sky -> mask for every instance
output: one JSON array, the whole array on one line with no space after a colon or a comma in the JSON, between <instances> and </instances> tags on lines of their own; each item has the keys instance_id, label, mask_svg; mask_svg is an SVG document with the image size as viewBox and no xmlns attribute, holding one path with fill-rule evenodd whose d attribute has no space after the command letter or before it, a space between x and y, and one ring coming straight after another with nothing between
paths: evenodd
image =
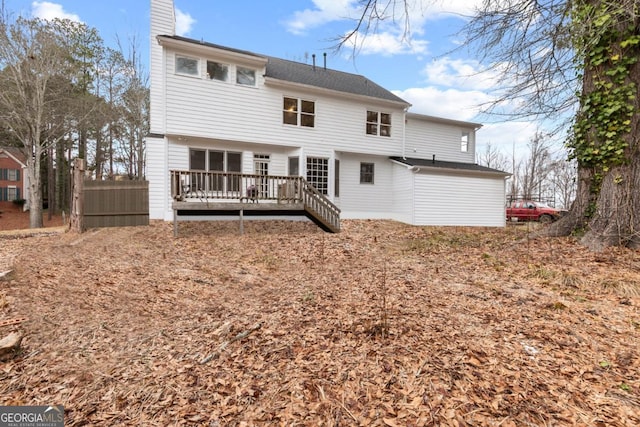
<instances>
[{"instance_id":1,"label":"sky","mask_svg":"<svg viewBox=\"0 0 640 427\"><path fill-rule=\"evenodd\" d=\"M479 113L482 105L492 99L491 88L495 86L495 75L478 73L482 68L472 53L460 45L461 35L457 33L475 6L483 0L409 0L412 4L409 35L405 33L402 19L384 21L373 35L358 38L357 44L335 51L336 39L354 29L358 15L357 0L259 0L249 1L217 0L174 0L178 35L239 49L310 64L315 53L317 65L323 63L323 53L327 53L327 68L364 75L412 104L409 112L484 124L477 134L477 153L483 152L488 144L498 149L507 157L524 155L528 143L539 128L539 124L531 122L503 122ZM62 0L44 1L22 0L1 0L10 14L47 19L68 18L96 28L107 45L115 47L118 39L126 46L134 39L144 59L148 60L149 53L150 0Z\"/></svg>"}]
</instances>

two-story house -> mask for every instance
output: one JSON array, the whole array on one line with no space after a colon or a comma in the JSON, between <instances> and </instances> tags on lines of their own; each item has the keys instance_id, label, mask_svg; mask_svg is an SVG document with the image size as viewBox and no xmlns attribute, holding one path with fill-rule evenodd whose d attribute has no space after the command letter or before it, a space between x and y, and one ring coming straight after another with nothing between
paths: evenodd
<instances>
[{"instance_id":1,"label":"two-story house","mask_svg":"<svg viewBox=\"0 0 640 427\"><path fill-rule=\"evenodd\" d=\"M228 202L229 209L257 209L269 202L281 201L283 191L295 201L313 202L305 194L324 198L328 204L317 209L335 209L343 219L392 219L416 225L504 226L505 173L475 164L476 134L479 124L408 113L411 104L365 77L326 68L326 58L314 58L310 65L176 36L173 0L151 0L151 104L150 133L146 139L147 175L150 185L150 218L172 220L181 211L176 202L201 202L202 206L225 208L215 200Z\"/></svg>"},{"instance_id":2,"label":"two-story house","mask_svg":"<svg viewBox=\"0 0 640 427\"><path fill-rule=\"evenodd\" d=\"M26 177L25 168L26 170L26 160L21 150L17 148L7 147L0 147L0 210L4 209L15 208L14 200L27 200L28 196ZM25 202L22 207L25 209L29 206Z\"/></svg>"}]
</instances>

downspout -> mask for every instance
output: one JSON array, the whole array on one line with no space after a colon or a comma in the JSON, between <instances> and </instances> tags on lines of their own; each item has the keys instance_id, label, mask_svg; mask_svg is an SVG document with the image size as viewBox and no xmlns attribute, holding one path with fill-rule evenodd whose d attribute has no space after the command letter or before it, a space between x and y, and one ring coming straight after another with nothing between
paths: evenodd
<instances>
[{"instance_id":1,"label":"downspout","mask_svg":"<svg viewBox=\"0 0 640 427\"><path fill-rule=\"evenodd\" d=\"M408 107L404 109L403 114L403 124L402 145L402 156L403 160L406 160L406 128L407 120L406 115L408 108Z\"/></svg>"}]
</instances>

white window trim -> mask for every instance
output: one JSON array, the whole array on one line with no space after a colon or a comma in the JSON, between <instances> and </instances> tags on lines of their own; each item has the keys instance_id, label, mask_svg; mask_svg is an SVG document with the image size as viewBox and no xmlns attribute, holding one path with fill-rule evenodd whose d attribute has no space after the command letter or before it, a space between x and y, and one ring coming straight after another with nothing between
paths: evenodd
<instances>
[{"instance_id":1,"label":"white window trim","mask_svg":"<svg viewBox=\"0 0 640 427\"><path fill-rule=\"evenodd\" d=\"M360 162L360 184L363 185L374 185L375 183L375 163L373 162ZM371 177L371 182L367 182L363 180L362 167L362 166L366 164L366 165L370 165L372 166Z\"/></svg>"},{"instance_id":2,"label":"white window trim","mask_svg":"<svg viewBox=\"0 0 640 427\"><path fill-rule=\"evenodd\" d=\"M282 99L282 110L283 114L287 112L293 113L293 111L288 111L284 109L284 100L287 98L296 100L297 104L296 111L296 124L285 123L283 116L282 125L284 126L288 126L309 129L316 129L316 120L317 116L316 111L317 104L316 100L306 99L301 98L296 96L290 96L284 95ZM314 112L313 114L307 113L302 112L302 102L308 102L313 103ZM302 126L302 116L306 116L313 116L313 126Z\"/></svg>"},{"instance_id":3,"label":"white window trim","mask_svg":"<svg viewBox=\"0 0 640 427\"><path fill-rule=\"evenodd\" d=\"M365 114L365 135L371 137L376 137L391 138L393 115L392 113L383 111L382 110L366 109ZM376 127L376 132L375 134L367 132L367 127L369 124L373 124L375 123L368 120L368 112L373 112L377 114ZM387 114L390 119L390 123L386 124L382 123L382 114ZM382 126L389 127L389 135L382 135L381 132Z\"/></svg>"},{"instance_id":4,"label":"white window trim","mask_svg":"<svg viewBox=\"0 0 640 427\"><path fill-rule=\"evenodd\" d=\"M206 80L211 81L223 83L230 83L232 71L232 64L230 64L211 59L206 59L205 62L205 73L204 78L205 76ZM227 76L226 80L224 80L216 79L210 76L207 70L209 62L218 64L226 67L227 69Z\"/></svg>"},{"instance_id":5,"label":"white window trim","mask_svg":"<svg viewBox=\"0 0 640 427\"><path fill-rule=\"evenodd\" d=\"M185 76L195 78L201 78L201 59L199 58L193 57L186 55L175 54L175 62L174 66L176 75ZM184 72L179 71L178 68L178 58L182 58L191 60L195 60L197 63L197 74L192 74Z\"/></svg>"},{"instance_id":6,"label":"white window trim","mask_svg":"<svg viewBox=\"0 0 640 427\"><path fill-rule=\"evenodd\" d=\"M235 65L234 69L235 73L235 83L237 86L246 87L252 87L254 88L258 86L258 72L256 68L239 65ZM249 70L254 72L254 81L253 85L247 84L245 84L238 82L239 69Z\"/></svg>"},{"instance_id":7,"label":"white window trim","mask_svg":"<svg viewBox=\"0 0 640 427\"><path fill-rule=\"evenodd\" d=\"M471 143L471 132L467 131L462 131L461 138L460 147L460 151L463 153L468 153L469 151L469 147ZM466 137L466 142L465 139L465 135Z\"/></svg>"}]
</instances>

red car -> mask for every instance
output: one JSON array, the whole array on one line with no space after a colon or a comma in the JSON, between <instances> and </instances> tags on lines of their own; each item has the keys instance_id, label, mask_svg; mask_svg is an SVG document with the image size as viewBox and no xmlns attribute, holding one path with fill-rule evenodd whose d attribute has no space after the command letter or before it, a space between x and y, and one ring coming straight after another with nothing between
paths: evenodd
<instances>
[{"instance_id":1,"label":"red car","mask_svg":"<svg viewBox=\"0 0 640 427\"><path fill-rule=\"evenodd\" d=\"M538 221L542 223L550 223L558 219L562 216L562 212L544 203L528 200L517 201L512 202L511 206L506 208L506 216L508 221Z\"/></svg>"}]
</instances>

